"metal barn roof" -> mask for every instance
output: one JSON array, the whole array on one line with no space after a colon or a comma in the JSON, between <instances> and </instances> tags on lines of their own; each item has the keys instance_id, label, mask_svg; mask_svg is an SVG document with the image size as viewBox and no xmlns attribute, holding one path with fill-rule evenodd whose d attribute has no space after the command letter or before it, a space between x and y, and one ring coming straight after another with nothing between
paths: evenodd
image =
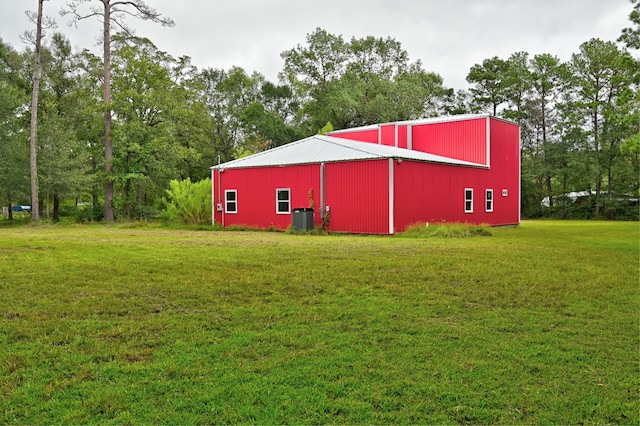
<instances>
[{"instance_id":1,"label":"metal barn roof","mask_svg":"<svg viewBox=\"0 0 640 426\"><path fill-rule=\"evenodd\" d=\"M212 169L227 169L293 165L380 159L391 158L436 163L477 167L486 167L485 165L468 162L422 152L389 146L356 141L329 136L316 135L307 138L236 160L213 166Z\"/></svg>"}]
</instances>

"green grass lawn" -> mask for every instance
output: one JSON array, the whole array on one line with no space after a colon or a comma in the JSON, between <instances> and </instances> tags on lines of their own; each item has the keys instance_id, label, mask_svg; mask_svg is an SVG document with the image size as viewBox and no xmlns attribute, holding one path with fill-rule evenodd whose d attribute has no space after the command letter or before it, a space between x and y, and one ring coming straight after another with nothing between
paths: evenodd
<instances>
[{"instance_id":1,"label":"green grass lawn","mask_svg":"<svg viewBox=\"0 0 640 426\"><path fill-rule=\"evenodd\" d=\"M493 229L493 236L465 238L416 238L174 230L159 227L91 226L51 226L0 228L0 424L156 424L246 423L251 424L423 424L427 423L522 424L640 424L640 231L638 223L529 221L519 227Z\"/></svg>"}]
</instances>

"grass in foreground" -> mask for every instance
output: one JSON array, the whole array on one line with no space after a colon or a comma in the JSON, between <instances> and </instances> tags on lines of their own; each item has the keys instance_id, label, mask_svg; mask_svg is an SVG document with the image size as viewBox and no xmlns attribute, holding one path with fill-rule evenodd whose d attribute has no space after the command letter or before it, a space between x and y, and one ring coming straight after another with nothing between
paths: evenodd
<instances>
[{"instance_id":1,"label":"grass in foreground","mask_svg":"<svg viewBox=\"0 0 640 426\"><path fill-rule=\"evenodd\" d=\"M479 236L489 236L493 235L492 228L488 225L478 225L462 223L437 223L433 224L427 223L417 223L410 226L402 233L398 234L399 237L412 238L426 238L430 237L451 238L465 238Z\"/></svg>"},{"instance_id":2,"label":"grass in foreground","mask_svg":"<svg viewBox=\"0 0 640 426\"><path fill-rule=\"evenodd\" d=\"M257 232L212 232L91 226L0 228L0 424L118 423L248 423L252 424L387 423L604 423L639 424L640 350L639 228L637 223L539 221L523 223L519 228L494 229L492 238L414 239L364 236L315 236Z\"/></svg>"}]
</instances>

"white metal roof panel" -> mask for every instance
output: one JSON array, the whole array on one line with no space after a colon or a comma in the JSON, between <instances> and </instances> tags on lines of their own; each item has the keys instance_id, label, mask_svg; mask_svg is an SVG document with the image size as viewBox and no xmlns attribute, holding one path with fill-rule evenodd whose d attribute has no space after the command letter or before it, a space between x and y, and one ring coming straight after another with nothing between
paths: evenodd
<instances>
[{"instance_id":1,"label":"white metal roof panel","mask_svg":"<svg viewBox=\"0 0 640 426\"><path fill-rule=\"evenodd\" d=\"M218 166L213 166L212 169L226 169L292 165L351 161L392 158L446 164L470 166L475 167L486 167L485 165L468 162L417 151L394 147L350 140L330 136L316 135L243 158L224 163Z\"/></svg>"}]
</instances>

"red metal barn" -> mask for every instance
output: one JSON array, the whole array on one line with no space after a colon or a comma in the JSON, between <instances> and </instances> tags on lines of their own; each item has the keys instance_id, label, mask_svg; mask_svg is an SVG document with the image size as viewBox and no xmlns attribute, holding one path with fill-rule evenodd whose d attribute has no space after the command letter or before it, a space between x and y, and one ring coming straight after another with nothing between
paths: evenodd
<instances>
[{"instance_id":1,"label":"red metal barn","mask_svg":"<svg viewBox=\"0 0 640 426\"><path fill-rule=\"evenodd\" d=\"M390 234L403 231L409 225L419 222L464 222L497 225L518 224L520 215L520 157L519 126L487 115L463 115L406 122L391 123L337 131L325 136L315 136L212 168L214 210L213 221L224 226L243 225L251 227L284 229L291 225L293 209L313 207L315 211L313 224L318 225L330 218L328 229L335 232Z\"/></svg>"}]
</instances>

